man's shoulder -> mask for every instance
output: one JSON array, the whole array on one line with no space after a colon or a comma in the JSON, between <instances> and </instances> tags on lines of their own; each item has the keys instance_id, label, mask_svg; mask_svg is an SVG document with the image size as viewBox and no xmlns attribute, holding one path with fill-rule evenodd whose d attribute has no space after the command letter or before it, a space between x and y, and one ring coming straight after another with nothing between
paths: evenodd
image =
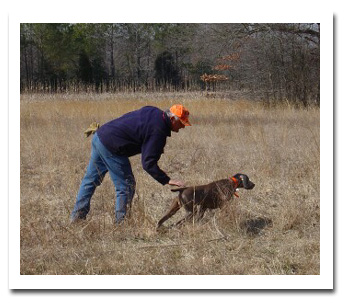
<instances>
[{"instance_id":1,"label":"man's shoulder","mask_svg":"<svg viewBox=\"0 0 346 303\"><path fill-rule=\"evenodd\" d=\"M147 130L149 130L150 135L163 136L170 136L170 124L169 126L170 121L167 118L163 110L160 109L154 106L146 106L141 108L142 112L142 120L145 124L147 128Z\"/></svg>"},{"instance_id":2,"label":"man's shoulder","mask_svg":"<svg viewBox=\"0 0 346 303\"><path fill-rule=\"evenodd\" d=\"M139 111L139 113L142 119L144 119L144 121L148 121L157 122L161 121L164 113L164 111L154 106L143 106Z\"/></svg>"},{"instance_id":3,"label":"man's shoulder","mask_svg":"<svg viewBox=\"0 0 346 303\"><path fill-rule=\"evenodd\" d=\"M154 106L153 106L147 105L149 106L145 106L140 109L141 111L148 112L158 112L162 113L162 110Z\"/></svg>"}]
</instances>

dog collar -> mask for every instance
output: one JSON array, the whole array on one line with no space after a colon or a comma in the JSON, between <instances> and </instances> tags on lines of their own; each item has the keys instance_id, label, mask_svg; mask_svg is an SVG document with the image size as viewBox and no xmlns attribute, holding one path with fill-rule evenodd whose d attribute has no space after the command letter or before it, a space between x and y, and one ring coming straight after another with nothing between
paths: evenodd
<instances>
[{"instance_id":1,"label":"dog collar","mask_svg":"<svg viewBox=\"0 0 346 303\"><path fill-rule=\"evenodd\" d=\"M237 188L239 184L238 180L234 177L229 178L234 182L235 186L235 188Z\"/></svg>"},{"instance_id":2,"label":"dog collar","mask_svg":"<svg viewBox=\"0 0 346 303\"><path fill-rule=\"evenodd\" d=\"M231 177L230 180L234 182L234 188L235 192L234 190L234 195L239 198L239 196L236 192L237 188L239 184L239 182L235 177Z\"/></svg>"}]
</instances>

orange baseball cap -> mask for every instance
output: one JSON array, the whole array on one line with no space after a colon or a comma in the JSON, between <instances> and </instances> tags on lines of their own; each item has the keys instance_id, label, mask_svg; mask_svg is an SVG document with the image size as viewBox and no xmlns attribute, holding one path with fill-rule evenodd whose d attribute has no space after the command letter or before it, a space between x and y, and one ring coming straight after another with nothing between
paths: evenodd
<instances>
[{"instance_id":1,"label":"orange baseball cap","mask_svg":"<svg viewBox=\"0 0 346 303\"><path fill-rule=\"evenodd\" d=\"M170 112L176 115L185 126L191 126L191 125L188 119L189 115L189 111L182 105L178 104L174 104L170 109Z\"/></svg>"}]
</instances>

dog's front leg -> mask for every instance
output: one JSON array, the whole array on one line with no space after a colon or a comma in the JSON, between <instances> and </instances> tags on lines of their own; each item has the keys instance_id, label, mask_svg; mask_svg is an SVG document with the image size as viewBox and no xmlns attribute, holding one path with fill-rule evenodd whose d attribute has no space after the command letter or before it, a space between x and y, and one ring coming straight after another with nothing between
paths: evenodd
<instances>
[{"instance_id":1,"label":"dog's front leg","mask_svg":"<svg viewBox=\"0 0 346 303\"><path fill-rule=\"evenodd\" d=\"M198 210L196 218L196 221L200 221L203 217L205 213L206 209L206 208L201 205Z\"/></svg>"}]
</instances>

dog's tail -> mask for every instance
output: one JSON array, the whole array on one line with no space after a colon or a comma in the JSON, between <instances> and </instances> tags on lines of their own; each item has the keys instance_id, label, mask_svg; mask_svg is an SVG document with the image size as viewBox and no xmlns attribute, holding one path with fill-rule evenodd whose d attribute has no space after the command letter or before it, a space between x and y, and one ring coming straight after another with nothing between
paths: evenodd
<instances>
[{"instance_id":1,"label":"dog's tail","mask_svg":"<svg viewBox=\"0 0 346 303\"><path fill-rule=\"evenodd\" d=\"M174 188L170 190L173 192L177 192L177 191L181 192L187 188L188 187L180 187L178 188Z\"/></svg>"}]
</instances>

